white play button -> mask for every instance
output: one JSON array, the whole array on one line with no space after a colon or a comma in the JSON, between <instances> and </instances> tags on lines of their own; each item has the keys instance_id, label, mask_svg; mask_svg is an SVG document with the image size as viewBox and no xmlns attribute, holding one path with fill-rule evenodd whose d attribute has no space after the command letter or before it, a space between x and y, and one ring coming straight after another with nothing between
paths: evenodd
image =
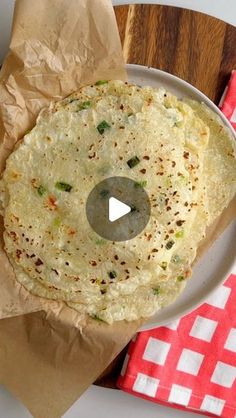
<instances>
[{"instance_id":1,"label":"white play button","mask_svg":"<svg viewBox=\"0 0 236 418\"><path fill-rule=\"evenodd\" d=\"M130 212L131 212L131 207L119 200L113 197L112 197L110 198L109 199L109 221L112 222L113 222L122 217Z\"/></svg>"},{"instance_id":2,"label":"white play button","mask_svg":"<svg viewBox=\"0 0 236 418\"><path fill-rule=\"evenodd\" d=\"M139 183L126 177L121 177L117 176L104 179L95 186L89 194L86 204L86 213L89 224L96 234L106 240L117 242L121 242L129 240L135 237L143 231L149 221L151 211L151 207L148 195L144 187L140 187Z\"/></svg>"}]
</instances>

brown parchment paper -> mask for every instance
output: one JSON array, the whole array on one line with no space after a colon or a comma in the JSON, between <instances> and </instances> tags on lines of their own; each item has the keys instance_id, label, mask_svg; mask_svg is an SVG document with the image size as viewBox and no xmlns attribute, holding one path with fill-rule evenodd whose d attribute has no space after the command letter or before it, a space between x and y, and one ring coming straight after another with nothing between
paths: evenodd
<instances>
[{"instance_id":1,"label":"brown parchment paper","mask_svg":"<svg viewBox=\"0 0 236 418\"><path fill-rule=\"evenodd\" d=\"M99 79L126 79L120 41L112 6L109 0L40 0L36 2L29 0L16 0L10 50L0 74L0 171L4 168L5 161L16 143L34 124L39 111L51 101L61 99L77 89L80 85L91 83ZM59 418L101 373L124 347L139 327L142 321L117 323L111 326L92 320L82 320L78 314L61 303L46 300L32 296L15 281L13 271L4 252L2 234L4 225L0 219L0 380L16 397L22 401L35 418ZM201 251L204 251L228 224L233 216L232 206L218 221Z\"/></svg>"}]
</instances>

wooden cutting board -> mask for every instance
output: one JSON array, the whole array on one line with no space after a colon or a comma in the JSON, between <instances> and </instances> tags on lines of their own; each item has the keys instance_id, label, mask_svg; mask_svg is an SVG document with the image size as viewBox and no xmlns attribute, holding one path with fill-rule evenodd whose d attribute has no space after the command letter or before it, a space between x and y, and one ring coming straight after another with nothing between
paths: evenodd
<instances>
[{"instance_id":1,"label":"wooden cutting board","mask_svg":"<svg viewBox=\"0 0 236 418\"><path fill-rule=\"evenodd\" d=\"M230 76L231 71L236 68L236 28L220 20L198 12L173 7L156 5L131 5L114 7L123 48L124 57L126 62L154 67L171 73L187 81L207 95L211 99L218 104ZM116 381L122 366L126 350L125 348L98 380L94 383L105 387L116 388Z\"/></svg>"},{"instance_id":2,"label":"wooden cutting board","mask_svg":"<svg viewBox=\"0 0 236 418\"><path fill-rule=\"evenodd\" d=\"M200 90L216 103L218 103L226 85L232 69L236 68L236 28L216 18L197 12L174 7L154 5L131 5L129 6L120 6L115 8L116 17L123 47L124 56L126 62L154 67L171 73L189 82Z\"/></svg>"}]
</instances>

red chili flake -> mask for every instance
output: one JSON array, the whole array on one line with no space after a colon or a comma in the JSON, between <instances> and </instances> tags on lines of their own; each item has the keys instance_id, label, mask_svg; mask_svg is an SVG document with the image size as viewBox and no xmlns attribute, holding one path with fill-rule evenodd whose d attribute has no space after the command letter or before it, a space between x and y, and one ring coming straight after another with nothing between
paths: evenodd
<instances>
[{"instance_id":1,"label":"red chili flake","mask_svg":"<svg viewBox=\"0 0 236 418\"><path fill-rule=\"evenodd\" d=\"M51 195L48 197L48 203L50 207L54 210L57 209L57 204L56 197Z\"/></svg>"},{"instance_id":2,"label":"red chili flake","mask_svg":"<svg viewBox=\"0 0 236 418\"><path fill-rule=\"evenodd\" d=\"M125 271L128 275L129 274L129 270L127 269L125 269Z\"/></svg>"},{"instance_id":3,"label":"red chili flake","mask_svg":"<svg viewBox=\"0 0 236 418\"><path fill-rule=\"evenodd\" d=\"M165 173L161 172L157 172L156 175L159 175L161 176Z\"/></svg>"},{"instance_id":4,"label":"red chili flake","mask_svg":"<svg viewBox=\"0 0 236 418\"><path fill-rule=\"evenodd\" d=\"M119 259L118 255L116 255L114 256L115 260L118 260Z\"/></svg>"},{"instance_id":5,"label":"red chili flake","mask_svg":"<svg viewBox=\"0 0 236 418\"><path fill-rule=\"evenodd\" d=\"M158 157L160 162L163 162L163 159L160 157Z\"/></svg>"},{"instance_id":6,"label":"red chili flake","mask_svg":"<svg viewBox=\"0 0 236 418\"><path fill-rule=\"evenodd\" d=\"M124 261L123 261L119 264L124 265L127 263Z\"/></svg>"},{"instance_id":7,"label":"red chili flake","mask_svg":"<svg viewBox=\"0 0 236 418\"><path fill-rule=\"evenodd\" d=\"M169 206L167 206L166 210L169 211L171 210L171 207Z\"/></svg>"},{"instance_id":8,"label":"red chili flake","mask_svg":"<svg viewBox=\"0 0 236 418\"><path fill-rule=\"evenodd\" d=\"M57 276L58 275L59 275L58 271L57 270L52 268L51 270L55 272Z\"/></svg>"},{"instance_id":9,"label":"red chili flake","mask_svg":"<svg viewBox=\"0 0 236 418\"><path fill-rule=\"evenodd\" d=\"M184 205L185 206L187 207L188 206L188 202L185 202Z\"/></svg>"},{"instance_id":10,"label":"red chili flake","mask_svg":"<svg viewBox=\"0 0 236 418\"><path fill-rule=\"evenodd\" d=\"M106 281L103 279L101 282L101 284L106 284Z\"/></svg>"},{"instance_id":11,"label":"red chili flake","mask_svg":"<svg viewBox=\"0 0 236 418\"><path fill-rule=\"evenodd\" d=\"M179 213L180 212L177 212L173 215L177 216Z\"/></svg>"},{"instance_id":12,"label":"red chili flake","mask_svg":"<svg viewBox=\"0 0 236 418\"><path fill-rule=\"evenodd\" d=\"M76 234L76 230L72 229L69 229L68 234L69 235L73 236L74 235Z\"/></svg>"},{"instance_id":13,"label":"red chili flake","mask_svg":"<svg viewBox=\"0 0 236 418\"><path fill-rule=\"evenodd\" d=\"M93 266L97 266L97 262L93 260L89 262L91 263L90 264Z\"/></svg>"},{"instance_id":14,"label":"red chili flake","mask_svg":"<svg viewBox=\"0 0 236 418\"><path fill-rule=\"evenodd\" d=\"M171 234L175 233L174 232L174 230L172 229L168 232Z\"/></svg>"},{"instance_id":15,"label":"red chili flake","mask_svg":"<svg viewBox=\"0 0 236 418\"><path fill-rule=\"evenodd\" d=\"M150 157L146 155L142 157L144 158L142 159L149 160L150 158Z\"/></svg>"},{"instance_id":16,"label":"red chili flake","mask_svg":"<svg viewBox=\"0 0 236 418\"><path fill-rule=\"evenodd\" d=\"M186 159L190 158L189 157L189 152L184 151L186 152L183 153L183 157Z\"/></svg>"},{"instance_id":17,"label":"red chili flake","mask_svg":"<svg viewBox=\"0 0 236 418\"><path fill-rule=\"evenodd\" d=\"M152 234L148 234L147 236L147 240L150 241L152 237Z\"/></svg>"},{"instance_id":18,"label":"red chili flake","mask_svg":"<svg viewBox=\"0 0 236 418\"><path fill-rule=\"evenodd\" d=\"M174 197L177 193L177 191L174 191L173 194Z\"/></svg>"},{"instance_id":19,"label":"red chili flake","mask_svg":"<svg viewBox=\"0 0 236 418\"><path fill-rule=\"evenodd\" d=\"M159 249L153 248L151 252L154 253L159 251L157 250Z\"/></svg>"},{"instance_id":20,"label":"red chili flake","mask_svg":"<svg viewBox=\"0 0 236 418\"><path fill-rule=\"evenodd\" d=\"M146 168L145 170L144 168L139 171L143 174L147 173L146 172Z\"/></svg>"},{"instance_id":21,"label":"red chili flake","mask_svg":"<svg viewBox=\"0 0 236 418\"><path fill-rule=\"evenodd\" d=\"M123 110L124 109L124 105L122 103L120 106L120 110Z\"/></svg>"},{"instance_id":22,"label":"red chili flake","mask_svg":"<svg viewBox=\"0 0 236 418\"><path fill-rule=\"evenodd\" d=\"M151 257L151 256L150 254L147 258L149 261Z\"/></svg>"},{"instance_id":23,"label":"red chili flake","mask_svg":"<svg viewBox=\"0 0 236 418\"><path fill-rule=\"evenodd\" d=\"M120 126L119 129L121 129L121 130L126 128L124 126Z\"/></svg>"},{"instance_id":24,"label":"red chili flake","mask_svg":"<svg viewBox=\"0 0 236 418\"><path fill-rule=\"evenodd\" d=\"M95 283L96 281L96 279L91 279L91 281L90 279L91 283Z\"/></svg>"},{"instance_id":25,"label":"red chili flake","mask_svg":"<svg viewBox=\"0 0 236 418\"><path fill-rule=\"evenodd\" d=\"M174 161L172 161L172 167L175 167L176 166L176 162Z\"/></svg>"},{"instance_id":26,"label":"red chili flake","mask_svg":"<svg viewBox=\"0 0 236 418\"><path fill-rule=\"evenodd\" d=\"M95 158L96 154L96 152L92 153L94 154L87 156L90 158L88 159L92 159Z\"/></svg>"}]
</instances>

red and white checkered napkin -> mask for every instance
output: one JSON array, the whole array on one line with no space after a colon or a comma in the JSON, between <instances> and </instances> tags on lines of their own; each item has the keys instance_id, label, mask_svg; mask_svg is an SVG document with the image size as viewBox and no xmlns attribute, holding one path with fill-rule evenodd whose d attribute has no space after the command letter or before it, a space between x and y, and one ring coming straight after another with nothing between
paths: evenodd
<instances>
[{"instance_id":1,"label":"red and white checkered napkin","mask_svg":"<svg viewBox=\"0 0 236 418\"><path fill-rule=\"evenodd\" d=\"M181 319L165 326L148 331L138 333L135 340L131 341L118 382L118 387L125 391L152 401L181 409L188 409L195 412L211 416L220 416L226 418L236 418L236 275L231 275L226 281L204 304L194 311ZM236 71L234 71L220 107L236 129Z\"/></svg>"},{"instance_id":2,"label":"red and white checkered napkin","mask_svg":"<svg viewBox=\"0 0 236 418\"><path fill-rule=\"evenodd\" d=\"M227 86L220 102L219 107L221 110L229 120L234 128L236 129L236 70L234 71L233 71L229 82Z\"/></svg>"},{"instance_id":3,"label":"red and white checkered napkin","mask_svg":"<svg viewBox=\"0 0 236 418\"><path fill-rule=\"evenodd\" d=\"M118 382L118 387L130 393L150 400L177 408L190 410L207 415L220 416L226 418L236 418L236 275L231 275L221 287L201 306L193 312L179 320L155 329L138 333L135 340L131 341Z\"/></svg>"}]
</instances>

